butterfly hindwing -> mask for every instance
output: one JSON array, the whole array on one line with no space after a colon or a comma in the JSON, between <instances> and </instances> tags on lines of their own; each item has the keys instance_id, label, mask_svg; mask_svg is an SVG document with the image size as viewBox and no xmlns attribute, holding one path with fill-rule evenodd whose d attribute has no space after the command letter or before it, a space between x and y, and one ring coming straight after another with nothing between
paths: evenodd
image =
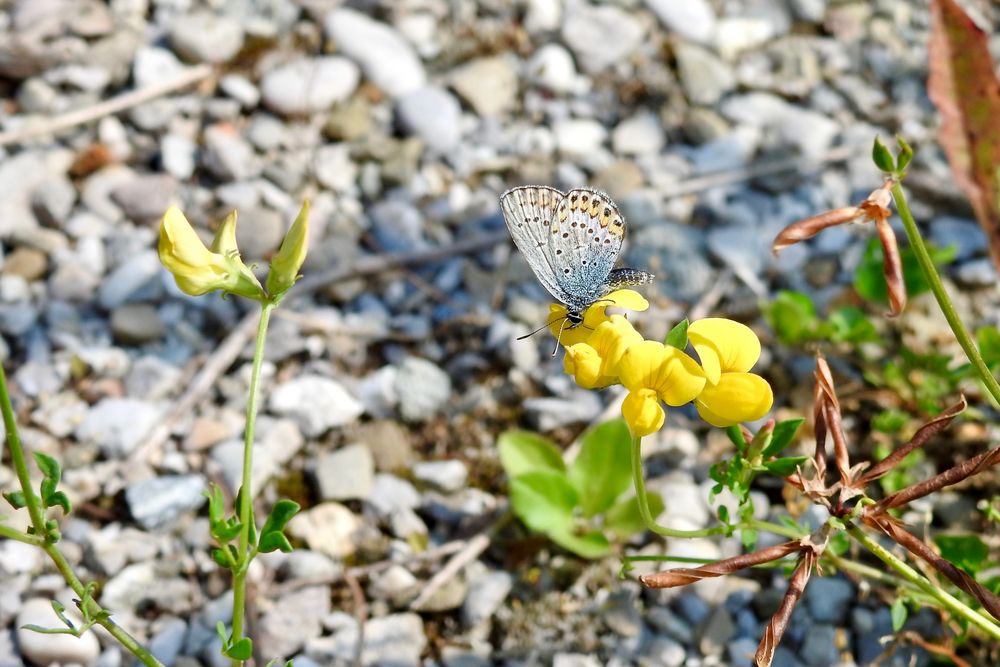
<instances>
[{"instance_id":1,"label":"butterfly hindwing","mask_svg":"<svg viewBox=\"0 0 1000 667\"><path fill-rule=\"evenodd\" d=\"M556 279L556 270L553 258L554 248L551 242L549 230L552 224L557 207L564 197L563 193L556 189L544 186L523 186L508 190L501 196L500 205L508 229L517 246L539 281L554 298L568 304L571 298Z\"/></svg>"},{"instance_id":2,"label":"butterfly hindwing","mask_svg":"<svg viewBox=\"0 0 1000 667\"><path fill-rule=\"evenodd\" d=\"M575 303L589 303L604 295L602 290L616 262L624 241L625 223L617 207L606 194L590 189L574 189L564 195L557 206L554 218L547 230L552 248L550 253L556 281L560 288L572 297Z\"/></svg>"}]
</instances>

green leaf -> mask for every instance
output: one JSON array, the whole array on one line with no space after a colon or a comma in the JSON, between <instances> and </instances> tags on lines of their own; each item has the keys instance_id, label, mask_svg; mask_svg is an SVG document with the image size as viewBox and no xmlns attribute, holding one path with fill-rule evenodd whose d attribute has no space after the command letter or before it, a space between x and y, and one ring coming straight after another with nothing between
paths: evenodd
<instances>
[{"instance_id":1,"label":"green leaf","mask_svg":"<svg viewBox=\"0 0 1000 667\"><path fill-rule=\"evenodd\" d=\"M897 157L896 172L899 173L903 173L913 158L914 153L912 148L904 138L897 136L897 144L900 150Z\"/></svg>"},{"instance_id":2,"label":"green leaf","mask_svg":"<svg viewBox=\"0 0 1000 667\"><path fill-rule=\"evenodd\" d=\"M46 507L53 507L58 506L63 509L64 514L68 515L71 510L71 505L69 499L65 493L61 491L55 491L44 498L44 503Z\"/></svg>"},{"instance_id":3,"label":"green leaf","mask_svg":"<svg viewBox=\"0 0 1000 667\"><path fill-rule=\"evenodd\" d=\"M595 559L607 555L610 551L610 542L600 531L593 531L580 535L564 530L547 531L548 538L560 546L584 558Z\"/></svg>"},{"instance_id":4,"label":"green leaf","mask_svg":"<svg viewBox=\"0 0 1000 667\"><path fill-rule=\"evenodd\" d=\"M236 641L223 652L226 656L236 660L246 661L252 657L252 640L246 636Z\"/></svg>"},{"instance_id":5,"label":"green leaf","mask_svg":"<svg viewBox=\"0 0 1000 667\"><path fill-rule=\"evenodd\" d=\"M21 491L12 491L8 492L3 492L2 495L12 507L13 509L18 510L26 507L26 499L24 493Z\"/></svg>"},{"instance_id":6,"label":"green leaf","mask_svg":"<svg viewBox=\"0 0 1000 667\"><path fill-rule=\"evenodd\" d=\"M905 601L901 598L896 598L893 602L890 608L890 612L893 631L898 632L901 630L907 619L908 615L908 610Z\"/></svg>"},{"instance_id":7,"label":"green leaf","mask_svg":"<svg viewBox=\"0 0 1000 667\"><path fill-rule=\"evenodd\" d=\"M871 421L871 426L873 430L889 434L894 434L900 431L910 420L910 415L903 411L894 408L890 408L882 411L874 416Z\"/></svg>"},{"instance_id":8,"label":"green leaf","mask_svg":"<svg viewBox=\"0 0 1000 667\"><path fill-rule=\"evenodd\" d=\"M796 419L785 420L780 422L775 425L771 440L767 447L763 450L762 455L766 458L779 455L791 442L800 425L805 422L804 418L794 418Z\"/></svg>"},{"instance_id":9,"label":"green leaf","mask_svg":"<svg viewBox=\"0 0 1000 667\"><path fill-rule=\"evenodd\" d=\"M294 549L283 532L287 523L300 509L299 503L286 499L282 499L275 504L261 529L258 550L263 553L267 553L277 550L287 553Z\"/></svg>"},{"instance_id":10,"label":"green leaf","mask_svg":"<svg viewBox=\"0 0 1000 667\"><path fill-rule=\"evenodd\" d=\"M807 456L795 456L776 459L772 461L764 462L763 467L773 474L784 477L789 475L795 472L797 467L810 458Z\"/></svg>"},{"instance_id":11,"label":"green leaf","mask_svg":"<svg viewBox=\"0 0 1000 667\"><path fill-rule=\"evenodd\" d=\"M977 342L981 355L988 366L992 368L1000 363L1000 330L993 326L985 326L977 330L976 335Z\"/></svg>"},{"instance_id":12,"label":"green leaf","mask_svg":"<svg viewBox=\"0 0 1000 667\"><path fill-rule=\"evenodd\" d=\"M836 532L830 536L828 543L827 549L835 555L839 556L845 553L850 546L851 539L846 532Z\"/></svg>"},{"instance_id":13,"label":"green leaf","mask_svg":"<svg viewBox=\"0 0 1000 667\"><path fill-rule=\"evenodd\" d=\"M828 318L830 341L856 344L868 342L876 342L880 339L877 330L874 324L862 310L853 306L844 306L833 311Z\"/></svg>"},{"instance_id":14,"label":"green leaf","mask_svg":"<svg viewBox=\"0 0 1000 667\"><path fill-rule=\"evenodd\" d=\"M881 141L877 136L873 144L872 155L873 163L882 171L888 173L894 173L896 170L895 161L890 151Z\"/></svg>"},{"instance_id":15,"label":"green leaf","mask_svg":"<svg viewBox=\"0 0 1000 667\"><path fill-rule=\"evenodd\" d=\"M785 290L779 292L775 300L764 306L763 311L765 318L780 340L787 344L796 344L810 340L816 337L819 324L814 305L810 297L803 293Z\"/></svg>"},{"instance_id":16,"label":"green leaf","mask_svg":"<svg viewBox=\"0 0 1000 667\"><path fill-rule=\"evenodd\" d=\"M38 466L44 477L53 479L59 481L61 477L61 468L57 460L50 456L40 452L35 452L33 455Z\"/></svg>"},{"instance_id":17,"label":"green leaf","mask_svg":"<svg viewBox=\"0 0 1000 667\"><path fill-rule=\"evenodd\" d=\"M202 493L208 498L208 509L210 524L213 528L215 524L222 523L225 519L225 502L222 488L217 484L211 483L208 489Z\"/></svg>"},{"instance_id":18,"label":"green leaf","mask_svg":"<svg viewBox=\"0 0 1000 667\"><path fill-rule=\"evenodd\" d=\"M227 632L225 624L221 621L217 621L215 628L217 636L221 639L223 646L228 646L230 642L229 634Z\"/></svg>"},{"instance_id":19,"label":"green leaf","mask_svg":"<svg viewBox=\"0 0 1000 667\"><path fill-rule=\"evenodd\" d=\"M583 434L580 452L568 469L568 478L578 493L581 507L585 516L589 517L608 509L614 502L631 484L631 461L630 457L631 435L624 420L616 419L601 424Z\"/></svg>"},{"instance_id":20,"label":"green leaf","mask_svg":"<svg viewBox=\"0 0 1000 667\"><path fill-rule=\"evenodd\" d=\"M645 531L646 527L641 515L637 497L633 496L614 504L605 514L604 527L622 539L626 539ZM656 492L647 492L646 496L651 515L655 518L663 512L665 507L662 497Z\"/></svg>"},{"instance_id":21,"label":"green leaf","mask_svg":"<svg viewBox=\"0 0 1000 667\"><path fill-rule=\"evenodd\" d=\"M525 431L509 431L500 435L498 445L501 464L510 478L532 471L541 470L564 471L565 467L561 451L549 440L540 435Z\"/></svg>"},{"instance_id":22,"label":"green leaf","mask_svg":"<svg viewBox=\"0 0 1000 667\"><path fill-rule=\"evenodd\" d=\"M686 318L672 328L664 340L664 344L683 351L687 348L688 342L688 338L687 334L689 323Z\"/></svg>"},{"instance_id":23,"label":"green leaf","mask_svg":"<svg viewBox=\"0 0 1000 667\"><path fill-rule=\"evenodd\" d=\"M573 509L579 505L579 497L565 473L549 470L537 470L513 477L510 484L510 497L512 509L525 525L534 530L541 532L561 531L566 532L571 531L574 525Z\"/></svg>"},{"instance_id":24,"label":"green leaf","mask_svg":"<svg viewBox=\"0 0 1000 667\"><path fill-rule=\"evenodd\" d=\"M933 540L940 550L942 556L956 566L974 575L983 567L989 555L989 547L976 535L938 535Z\"/></svg>"}]
</instances>

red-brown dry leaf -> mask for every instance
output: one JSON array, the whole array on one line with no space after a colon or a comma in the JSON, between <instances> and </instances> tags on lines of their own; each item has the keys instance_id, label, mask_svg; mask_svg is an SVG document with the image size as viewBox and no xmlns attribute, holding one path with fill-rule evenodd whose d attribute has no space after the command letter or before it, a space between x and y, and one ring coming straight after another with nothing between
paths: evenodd
<instances>
[{"instance_id":1,"label":"red-brown dry leaf","mask_svg":"<svg viewBox=\"0 0 1000 667\"><path fill-rule=\"evenodd\" d=\"M971 202L978 221L989 240L993 262L1000 269L1000 179L997 172L1000 160L1000 86L988 48L988 35L969 18L955 0L933 0L931 32L928 45L929 68L928 93L942 117L938 139L948 158L955 179Z\"/></svg>"}]
</instances>

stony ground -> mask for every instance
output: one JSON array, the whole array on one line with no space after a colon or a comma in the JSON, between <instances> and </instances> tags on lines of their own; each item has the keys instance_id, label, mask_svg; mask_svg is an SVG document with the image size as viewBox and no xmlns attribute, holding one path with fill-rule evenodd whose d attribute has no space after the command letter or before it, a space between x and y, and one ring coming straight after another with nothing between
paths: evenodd
<instances>
[{"instance_id":1,"label":"stony ground","mask_svg":"<svg viewBox=\"0 0 1000 667\"><path fill-rule=\"evenodd\" d=\"M359 611L365 610L363 663L383 665L748 665L764 623L782 595L785 577L773 571L707 582L680 592L651 594L616 578L619 561L583 562L510 522L494 438L508 428L537 428L564 444L614 409L616 394L577 390L549 356L551 338L513 339L544 322L548 299L506 239L496 197L511 184L592 185L613 195L630 223L627 263L656 273L651 310L635 320L653 338L684 316L722 314L752 323L765 341L764 372L775 381L778 411L800 413L809 397L809 357L778 350L757 306L781 288L808 292L821 307L845 296L867 241L865 230L836 229L775 259L768 250L775 232L792 220L859 200L880 182L869 157L872 137L903 133L919 151L913 169L914 211L935 243L959 247L948 274L973 322L996 324L996 275L969 209L957 200L934 136L935 115L925 93L928 11L921 3L808 0L620 0L603 4L578 0L341 2L337 0L0 0L0 341L27 447L59 457L76 511L62 523L64 550L85 578L102 582L101 601L168 665L221 665L214 623L229 620L228 581L210 559L203 491L211 480L231 488L238 476L250 353L245 302L182 295L156 260L157 218L175 202L207 236L224 214L236 207L243 257L265 265L304 198L312 200L312 248L303 274L318 277L383 253L417 253L405 269L369 264L367 273L313 284L275 318L268 343L254 485L261 511L287 496L308 508L291 528L300 550L261 558L254 570L255 637L261 657L294 657L296 666L350 664L356 657ZM0 541L0 667L57 662L114 667L130 660L104 636L55 640L16 629L27 622L54 624L47 600L70 598L64 582L37 551ZM838 576L814 579L774 665L874 664L891 623L879 591ZM705 470L725 445L690 413L673 411L668 429L652 442L649 485L664 494L672 520L703 527L712 521ZM157 84L171 89L138 105L55 131L36 130L49 118ZM238 351L188 407L173 407L225 339ZM713 559L740 549L733 540L671 542L669 553ZM907 325L916 340L932 341L944 328L917 299ZM955 524L972 521L976 497L957 496L928 507ZM460 549L470 561L428 598L416 596ZM879 665L928 664L928 653L905 646ZM909 628L933 638L940 619L925 611L911 615ZM756 497L761 515L778 512L780 489L763 489ZM15 485L7 456L0 465L0 487ZM638 538L630 548L662 553L663 544Z\"/></svg>"}]
</instances>

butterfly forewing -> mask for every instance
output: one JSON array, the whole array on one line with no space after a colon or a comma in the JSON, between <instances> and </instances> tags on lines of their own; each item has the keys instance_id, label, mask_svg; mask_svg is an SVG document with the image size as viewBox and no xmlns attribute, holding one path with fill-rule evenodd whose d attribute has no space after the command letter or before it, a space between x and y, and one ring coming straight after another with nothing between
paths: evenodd
<instances>
[{"instance_id":1,"label":"butterfly forewing","mask_svg":"<svg viewBox=\"0 0 1000 667\"><path fill-rule=\"evenodd\" d=\"M552 247L551 256L557 282L562 289L572 297L576 303L590 303L603 295L602 290L616 262L624 240L625 224L620 212L607 195L588 189L574 189L566 194L558 204L555 216L548 231Z\"/></svg>"},{"instance_id":2,"label":"butterfly forewing","mask_svg":"<svg viewBox=\"0 0 1000 667\"><path fill-rule=\"evenodd\" d=\"M562 286L556 277L555 248L552 242L550 230L558 206L564 197L563 193L553 188L542 186L523 186L510 189L502 195L500 200L501 208L507 226L515 243L539 281L553 297L567 305L574 299Z\"/></svg>"}]
</instances>

